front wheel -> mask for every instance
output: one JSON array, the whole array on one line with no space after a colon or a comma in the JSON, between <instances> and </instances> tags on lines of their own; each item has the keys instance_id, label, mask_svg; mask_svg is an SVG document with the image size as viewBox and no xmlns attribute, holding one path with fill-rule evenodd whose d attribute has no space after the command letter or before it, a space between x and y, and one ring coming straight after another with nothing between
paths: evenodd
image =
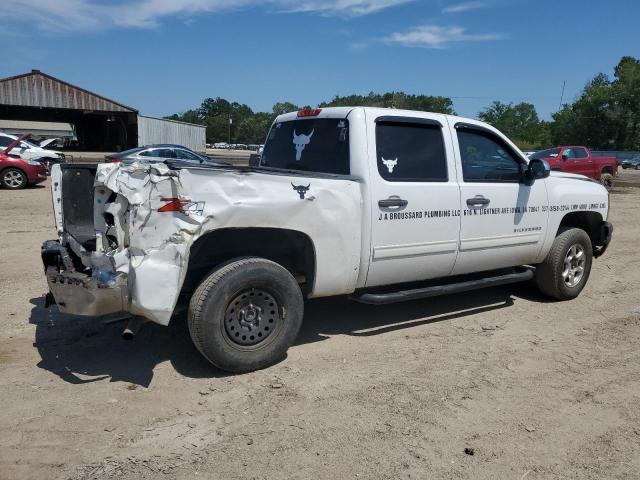
<instances>
[{"instance_id":1,"label":"front wheel","mask_svg":"<svg viewBox=\"0 0 640 480\"><path fill-rule=\"evenodd\" d=\"M192 296L189 307L188 320L190 334L198 350L214 365L229 372L240 373L264 368L281 360L298 335L302 322L304 305L301 290L291 273L277 263L262 258L251 257L233 260L215 269L200 285Z\"/></svg>"},{"instance_id":2,"label":"front wheel","mask_svg":"<svg viewBox=\"0 0 640 480\"><path fill-rule=\"evenodd\" d=\"M555 239L551 249L543 263L536 267L535 278L538 287L542 293L558 300L569 300L577 297L585 286L590 274L593 255L591 240L584 230L576 228L567 228L561 230Z\"/></svg>"},{"instance_id":3,"label":"front wheel","mask_svg":"<svg viewBox=\"0 0 640 480\"><path fill-rule=\"evenodd\" d=\"M0 182L4 188L16 190L17 189L26 188L28 181L27 175L21 170L16 168L6 168L0 175Z\"/></svg>"}]
</instances>

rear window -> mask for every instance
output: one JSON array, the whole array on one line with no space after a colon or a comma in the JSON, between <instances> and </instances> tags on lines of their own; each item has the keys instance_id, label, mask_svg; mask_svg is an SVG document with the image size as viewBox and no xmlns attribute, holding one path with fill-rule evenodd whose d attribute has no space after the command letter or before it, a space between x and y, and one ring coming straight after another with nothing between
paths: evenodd
<instances>
[{"instance_id":1,"label":"rear window","mask_svg":"<svg viewBox=\"0 0 640 480\"><path fill-rule=\"evenodd\" d=\"M261 161L261 165L266 167L346 175L350 174L349 155L349 144L348 121L344 119L311 119L276 123L272 127L265 145Z\"/></svg>"}]
</instances>

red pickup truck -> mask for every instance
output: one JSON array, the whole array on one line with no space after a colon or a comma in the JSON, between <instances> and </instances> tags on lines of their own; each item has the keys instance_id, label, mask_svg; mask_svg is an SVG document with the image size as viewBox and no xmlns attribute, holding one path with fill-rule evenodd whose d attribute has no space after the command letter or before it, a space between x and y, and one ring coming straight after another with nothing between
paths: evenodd
<instances>
[{"instance_id":1,"label":"red pickup truck","mask_svg":"<svg viewBox=\"0 0 640 480\"><path fill-rule=\"evenodd\" d=\"M593 156L589 148L582 146L562 146L537 152L531 155L529 159L541 159L548 162L552 170L556 170L571 173L584 175L600 182L609 189L613 183L613 176L617 174L618 166L617 159L613 157L601 157Z\"/></svg>"}]
</instances>

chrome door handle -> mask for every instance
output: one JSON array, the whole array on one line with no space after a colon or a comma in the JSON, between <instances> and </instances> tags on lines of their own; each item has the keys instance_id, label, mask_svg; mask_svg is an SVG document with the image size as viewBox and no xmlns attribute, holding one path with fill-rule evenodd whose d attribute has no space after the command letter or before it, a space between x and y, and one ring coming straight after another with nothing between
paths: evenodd
<instances>
[{"instance_id":1,"label":"chrome door handle","mask_svg":"<svg viewBox=\"0 0 640 480\"><path fill-rule=\"evenodd\" d=\"M477 195L477 196L467 199L466 202L469 207L485 206L489 205L490 201L490 200L480 195Z\"/></svg>"}]
</instances>

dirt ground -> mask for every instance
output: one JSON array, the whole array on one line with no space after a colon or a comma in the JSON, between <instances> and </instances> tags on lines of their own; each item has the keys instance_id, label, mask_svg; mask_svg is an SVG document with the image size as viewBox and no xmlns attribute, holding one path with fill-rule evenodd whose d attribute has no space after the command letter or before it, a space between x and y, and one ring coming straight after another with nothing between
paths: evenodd
<instances>
[{"instance_id":1,"label":"dirt ground","mask_svg":"<svg viewBox=\"0 0 640 480\"><path fill-rule=\"evenodd\" d=\"M0 479L98 478L415 479L475 479L640 478L640 467L640 172L626 172L611 197L614 240L607 254L596 261L588 286L577 300L565 303L548 302L531 285L518 285L441 298L383 307L359 305L340 298L308 301L303 330L287 359L270 369L233 377L209 367L192 345L181 317L168 328L147 324L132 343L119 339L124 323L105 323L104 319L77 319L42 307L46 285L38 256L41 242L55 237L48 185L15 192L0 190L2 221L0 232L0 322Z\"/></svg>"}]
</instances>

